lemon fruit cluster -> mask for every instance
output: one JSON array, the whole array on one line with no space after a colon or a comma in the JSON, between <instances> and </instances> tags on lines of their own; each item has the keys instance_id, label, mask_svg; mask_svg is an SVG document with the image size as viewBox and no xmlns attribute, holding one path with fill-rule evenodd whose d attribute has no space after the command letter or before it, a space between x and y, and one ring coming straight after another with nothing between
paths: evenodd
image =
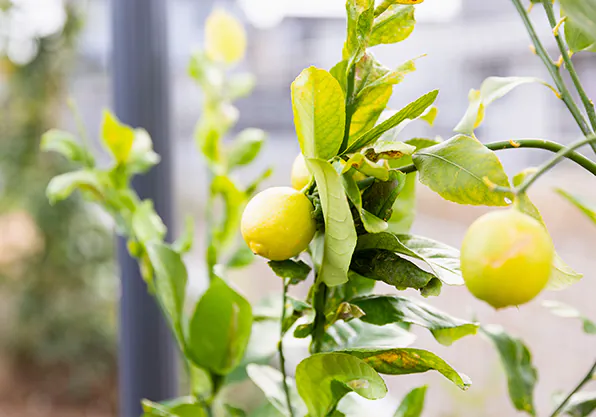
<instances>
[{"instance_id":1,"label":"lemon fruit cluster","mask_svg":"<svg viewBox=\"0 0 596 417\"><path fill-rule=\"evenodd\" d=\"M543 225L533 218L514 209L508 209L489 213L481 217L470 226L463 241L461 252L461 270L466 285L473 295L498 309L504 307L521 305L533 299L544 289L550 277L554 252L553 242Z\"/></svg>"}]
</instances>

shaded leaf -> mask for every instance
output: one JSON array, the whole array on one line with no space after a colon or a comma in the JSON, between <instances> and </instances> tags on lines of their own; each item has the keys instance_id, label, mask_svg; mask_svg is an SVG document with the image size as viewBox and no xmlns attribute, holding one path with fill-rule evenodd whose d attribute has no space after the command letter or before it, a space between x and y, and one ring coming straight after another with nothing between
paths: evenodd
<instances>
[{"instance_id":1,"label":"shaded leaf","mask_svg":"<svg viewBox=\"0 0 596 417\"><path fill-rule=\"evenodd\" d=\"M326 160L336 156L342 142L345 128L345 104L344 94L337 80L327 71L313 67L308 67L294 81L291 86L292 96L292 106L294 114L294 121L298 138L303 155L307 158L318 158Z\"/></svg>"},{"instance_id":2,"label":"shaded leaf","mask_svg":"<svg viewBox=\"0 0 596 417\"><path fill-rule=\"evenodd\" d=\"M346 353L358 357L371 366L378 372L382 374L393 375L400 375L422 373L432 370L436 370L463 390L467 390L472 383L467 376L456 371L442 359L431 352L419 349L406 348L378 350L380 349L357 349L344 351Z\"/></svg>"},{"instance_id":3,"label":"shaded leaf","mask_svg":"<svg viewBox=\"0 0 596 417\"><path fill-rule=\"evenodd\" d=\"M251 364L247 366L247 371L250 378L263 392L268 400L277 410L281 415L289 417L287 401L283 385L283 374L270 366ZM307 411L304 403L298 394L294 380L288 377L286 380L290 393L290 399L292 406L293 415L298 416L304 416Z\"/></svg>"},{"instance_id":4,"label":"shaded leaf","mask_svg":"<svg viewBox=\"0 0 596 417\"><path fill-rule=\"evenodd\" d=\"M350 303L346 302L342 302L335 311L325 317L328 324L332 324L338 321L343 321L347 322L351 320L361 318L365 314L360 307Z\"/></svg>"},{"instance_id":5,"label":"shaded leaf","mask_svg":"<svg viewBox=\"0 0 596 417\"><path fill-rule=\"evenodd\" d=\"M422 414L427 388L427 386L422 386L412 390L405 396L396 412L393 417L420 417Z\"/></svg>"},{"instance_id":6,"label":"shaded leaf","mask_svg":"<svg viewBox=\"0 0 596 417\"><path fill-rule=\"evenodd\" d=\"M228 152L228 163L230 167L244 166L252 162L259 153L266 138L266 134L262 129L249 128L240 132L233 141Z\"/></svg>"},{"instance_id":7,"label":"shaded leaf","mask_svg":"<svg viewBox=\"0 0 596 417\"><path fill-rule=\"evenodd\" d=\"M81 170L79 171L68 172L54 177L50 180L46 190L46 194L50 204L52 205L67 198L77 189L90 192L95 196L101 198L103 191L102 192L103 187L99 175L96 171L88 170Z\"/></svg>"},{"instance_id":8,"label":"shaded leaf","mask_svg":"<svg viewBox=\"0 0 596 417\"><path fill-rule=\"evenodd\" d=\"M74 135L68 132L56 129L51 129L42 135L40 146L41 151L52 151L57 152L63 155L68 159L74 162L82 163L92 167L95 163L93 155L86 150L77 140Z\"/></svg>"},{"instance_id":9,"label":"shaded leaf","mask_svg":"<svg viewBox=\"0 0 596 417\"><path fill-rule=\"evenodd\" d=\"M508 382L509 395L515 408L520 411L524 411L533 416L536 415L534 404L533 394L536 382L538 377L537 372L531 361L531 354L529 350L521 340L510 336L504 331L502 327L496 325L482 326L481 331L493 342L498 352L505 370Z\"/></svg>"},{"instance_id":10,"label":"shaded leaf","mask_svg":"<svg viewBox=\"0 0 596 417\"><path fill-rule=\"evenodd\" d=\"M458 135L446 141L416 152L413 156L413 161L419 172L420 182L428 186L447 200L462 204L496 206L506 206L512 198L511 194L496 191L491 188L490 183L503 187L510 187L509 180L500 161L495 154L476 139L468 136Z\"/></svg>"},{"instance_id":11,"label":"shaded leaf","mask_svg":"<svg viewBox=\"0 0 596 417\"><path fill-rule=\"evenodd\" d=\"M404 322L421 326L430 330L439 343L446 345L450 345L464 336L476 334L479 326L474 323L455 318L427 304L414 299L401 296L375 295L372 296L354 299L349 301L363 310L365 314L360 320L368 323L379 325Z\"/></svg>"},{"instance_id":12,"label":"shaded leaf","mask_svg":"<svg viewBox=\"0 0 596 417\"><path fill-rule=\"evenodd\" d=\"M290 285L296 285L305 280L308 276L311 270L311 267L302 261L285 260L283 261L269 261L268 264L273 271L278 277L290 279Z\"/></svg>"},{"instance_id":13,"label":"shaded leaf","mask_svg":"<svg viewBox=\"0 0 596 417\"><path fill-rule=\"evenodd\" d=\"M340 176L328 162L317 159L306 159L310 171L314 174L320 197L325 223L324 246L322 261L318 277L330 287L347 282L347 275L353 251L356 245L356 233L349 205L343 189Z\"/></svg>"},{"instance_id":14,"label":"shaded leaf","mask_svg":"<svg viewBox=\"0 0 596 417\"><path fill-rule=\"evenodd\" d=\"M367 399L380 399L386 395L387 389L383 380L374 369L358 358L342 353L324 353L313 355L303 360L298 366L296 372L296 380L299 393L307 407L310 417L324 417L334 410L339 400L349 392L354 392Z\"/></svg>"},{"instance_id":15,"label":"shaded leaf","mask_svg":"<svg viewBox=\"0 0 596 417\"><path fill-rule=\"evenodd\" d=\"M375 348L380 349L384 348L405 347L410 345L415 341L416 336L396 324L390 324L382 326L371 325L356 319L348 322L338 321L329 327L323 339L322 348L323 352L328 352L348 349L367 348Z\"/></svg>"},{"instance_id":16,"label":"shaded leaf","mask_svg":"<svg viewBox=\"0 0 596 417\"><path fill-rule=\"evenodd\" d=\"M210 286L197 304L189 325L188 345L190 357L196 365L202 367L220 375L225 375L229 373L241 362L250 337L252 322L252 311L251 306L245 299L226 284L222 279L215 277L211 282Z\"/></svg>"},{"instance_id":17,"label":"shaded leaf","mask_svg":"<svg viewBox=\"0 0 596 417\"><path fill-rule=\"evenodd\" d=\"M596 323L589 319L583 315L575 308L564 303L550 300L547 300L542 303L543 306L547 308L555 315L565 318L572 318L579 319L582 323L583 331L588 334L596 334Z\"/></svg>"},{"instance_id":18,"label":"shaded leaf","mask_svg":"<svg viewBox=\"0 0 596 417\"><path fill-rule=\"evenodd\" d=\"M397 198L405 185L405 180L406 176L402 172L396 171L390 171L388 181L381 181L377 180L363 192L363 208L379 218L383 220L387 220L391 218L392 212L392 208Z\"/></svg>"},{"instance_id":19,"label":"shaded leaf","mask_svg":"<svg viewBox=\"0 0 596 417\"><path fill-rule=\"evenodd\" d=\"M388 226L387 223L373 214L363 209L362 204L362 198L358 186L350 172L346 174L342 175L342 182L347 196L357 210L365 230L370 233L377 233L386 230Z\"/></svg>"}]
</instances>

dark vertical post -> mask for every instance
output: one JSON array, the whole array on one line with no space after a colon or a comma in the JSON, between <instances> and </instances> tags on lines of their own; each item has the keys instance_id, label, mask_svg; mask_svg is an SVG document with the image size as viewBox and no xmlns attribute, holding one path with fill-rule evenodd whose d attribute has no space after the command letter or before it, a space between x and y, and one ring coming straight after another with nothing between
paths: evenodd
<instances>
[{"instance_id":1,"label":"dark vertical post","mask_svg":"<svg viewBox=\"0 0 596 417\"><path fill-rule=\"evenodd\" d=\"M146 128L153 140L156 152L161 155L161 163L147 174L136 179L133 184L141 198L149 198L153 200L157 211L169 228L173 228L172 219L171 170L169 136L169 119L170 101L168 83L168 60L166 6L167 0L113 0L113 53L112 57L113 81L116 114L123 122L133 126ZM176 396L177 372L176 349L168 328L157 305L148 293L136 263L127 253L125 242L121 240L118 247L122 286L120 310L119 353L120 417L138 417L142 412L140 401L144 398L157 401Z\"/></svg>"}]
</instances>

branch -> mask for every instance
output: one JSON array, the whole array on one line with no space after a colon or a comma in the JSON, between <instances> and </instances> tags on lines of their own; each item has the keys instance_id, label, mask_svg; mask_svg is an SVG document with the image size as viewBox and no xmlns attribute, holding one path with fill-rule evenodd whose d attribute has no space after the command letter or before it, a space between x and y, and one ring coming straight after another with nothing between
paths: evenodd
<instances>
[{"instance_id":1,"label":"branch","mask_svg":"<svg viewBox=\"0 0 596 417\"><path fill-rule=\"evenodd\" d=\"M552 413L549 417L555 417L560 414L560 413L569 402L574 395L581 390L584 385L590 381L596 372L596 361L583 379L579 383L567 396L561 403Z\"/></svg>"},{"instance_id":2,"label":"branch","mask_svg":"<svg viewBox=\"0 0 596 417\"><path fill-rule=\"evenodd\" d=\"M286 309L288 286L288 281L284 277L283 286L282 307L280 327L280 338L278 344L278 352L280 360L280 369L282 374L283 382L283 387L285 395L288 411L290 417L294 417L294 414L291 402L290 392L287 380L284 351L283 348L283 338L285 334L284 329L284 324L286 317Z\"/></svg>"}]
</instances>

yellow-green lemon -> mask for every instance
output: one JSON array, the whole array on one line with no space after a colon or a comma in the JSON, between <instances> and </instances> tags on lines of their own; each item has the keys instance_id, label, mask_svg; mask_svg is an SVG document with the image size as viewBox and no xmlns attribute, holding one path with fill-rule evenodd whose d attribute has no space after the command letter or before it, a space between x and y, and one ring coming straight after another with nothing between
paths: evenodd
<instances>
[{"instance_id":1,"label":"yellow-green lemon","mask_svg":"<svg viewBox=\"0 0 596 417\"><path fill-rule=\"evenodd\" d=\"M244 239L254 253L271 260L284 260L298 255L307 248L315 233L316 227L312 214L314 209L312 203L305 195L290 187L274 187L265 190L253 197L244 210L241 223L241 231Z\"/></svg>"},{"instance_id":2,"label":"yellow-green lemon","mask_svg":"<svg viewBox=\"0 0 596 417\"><path fill-rule=\"evenodd\" d=\"M544 289L550 277L554 252L553 242L545 228L537 220L514 209L490 212L482 216L471 225L464 238L461 250L461 269L466 286L474 296L497 308L520 305L532 300Z\"/></svg>"}]
</instances>

